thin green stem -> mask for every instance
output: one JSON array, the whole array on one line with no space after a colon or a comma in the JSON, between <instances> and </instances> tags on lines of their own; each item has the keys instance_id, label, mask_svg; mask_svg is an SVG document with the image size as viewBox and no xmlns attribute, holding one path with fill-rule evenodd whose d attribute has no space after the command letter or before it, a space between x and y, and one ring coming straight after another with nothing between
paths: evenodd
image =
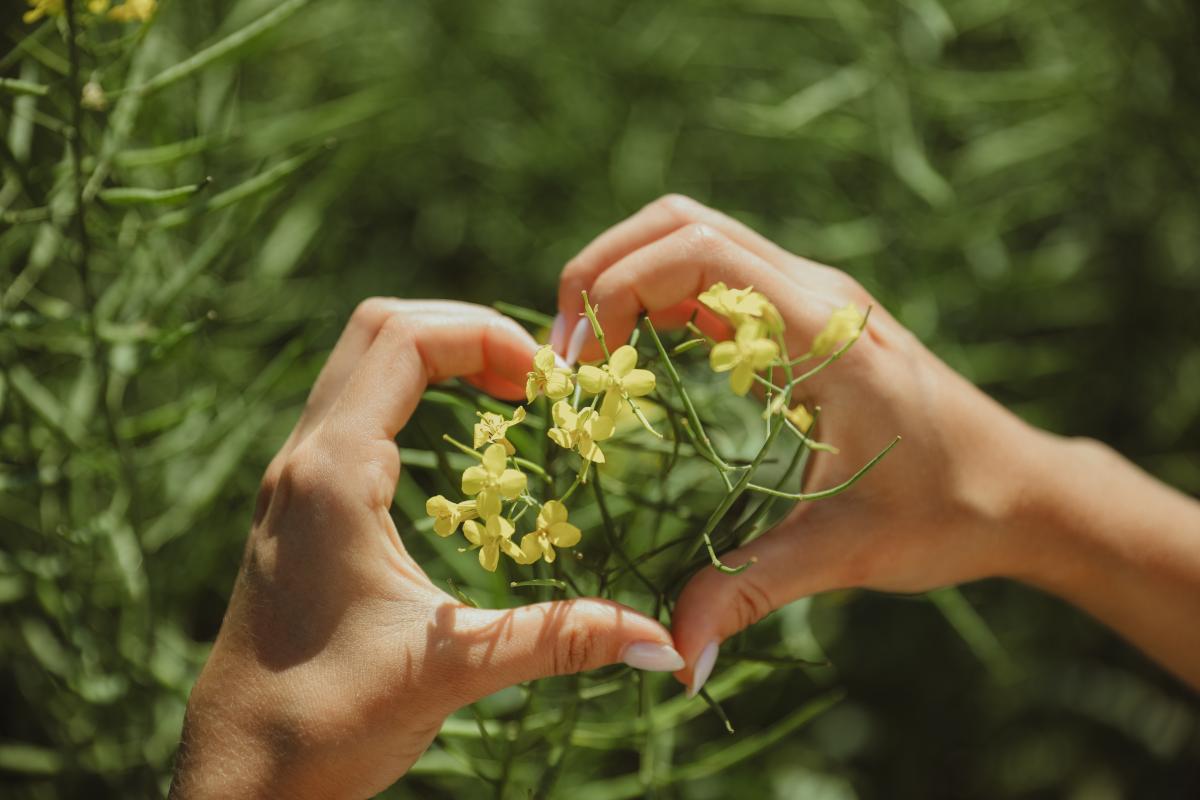
<instances>
[{"instance_id":1,"label":"thin green stem","mask_svg":"<svg viewBox=\"0 0 1200 800\"><path fill-rule=\"evenodd\" d=\"M889 444L848 479L842 483L828 489L810 493L788 493L751 483L746 486L747 489L772 496L800 501L811 501L823 499L836 495L846 490L860 479L868 472L894 447L901 441L902 436L897 436Z\"/></svg>"},{"instance_id":2,"label":"thin green stem","mask_svg":"<svg viewBox=\"0 0 1200 800\"><path fill-rule=\"evenodd\" d=\"M484 459L482 454L455 439L448 434L443 434L442 439L464 453L480 460Z\"/></svg>"},{"instance_id":3,"label":"thin green stem","mask_svg":"<svg viewBox=\"0 0 1200 800\"><path fill-rule=\"evenodd\" d=\"M610 359L610 353L607 346L605 334L599 322L594 309L589 300L587 291L583 290L581 294L583 301L585 314L591 325L593 333L599 344L604 355L606 361Z\"/></svg>"},{"instance_id":4,"label":"thin green stem","mask_svg":"<svg viewBox=\"0 0 1200 800\"><path fill-rule=\"evenodd\" d=\"M652 339L662 361L669 379L680 398L688 423L686 428L702 456L719 468L724 473L738 468L724 461L716 451L706 432L692 401L652 322L647 315L643 320L646 329Z\"/></svg>"}]
</instances>

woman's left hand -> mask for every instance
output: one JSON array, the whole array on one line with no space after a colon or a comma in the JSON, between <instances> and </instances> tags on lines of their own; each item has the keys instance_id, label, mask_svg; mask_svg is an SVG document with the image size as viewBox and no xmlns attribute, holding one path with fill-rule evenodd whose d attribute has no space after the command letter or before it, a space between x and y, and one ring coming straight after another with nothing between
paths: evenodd
<instances>
[{"instance_id":1,"label":"woman's left hand","mask_svg":"<svg viewBox=\"0 0 1200 800\"><path fill-rule=\"evenodd\" d=\"M622 661L643 669L674 670L683 666L668 632L656 622L615 603L587 598L492 611L464 606L437 588L409 555L389 513L402 462L394 440L430 382L460 375L498 396L518 399L537 344L515 322L490 310L463 303L376 298L358 307L317 380L296 428L266 471L242 565L219 636L190 698L171 797L365 798L378 793L402 776L430 744L448 714L503 687L545 676L572 673Z\"/></svg>"}]
</instances>

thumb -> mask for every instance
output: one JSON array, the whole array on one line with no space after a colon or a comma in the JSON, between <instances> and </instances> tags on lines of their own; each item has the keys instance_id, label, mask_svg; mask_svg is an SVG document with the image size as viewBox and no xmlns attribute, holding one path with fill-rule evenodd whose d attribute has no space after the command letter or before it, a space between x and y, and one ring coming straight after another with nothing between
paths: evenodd
<instances>
[{"instance_id":1,"label":"thumb","mask_svg":"<svg viewBox=\"0 0 1200 800\"><path fill-rule=\"evenodd\" d=\"M504 610L462 609L464 616L462 630L473 630L468 659L483 668L470 671L479 678L472 687L472 693L482 697L518 683L550 676L572 674L620 662L648 671L674 672L684 667L684 661L673 646L671 635L661 624L618 603L598 599L583 598L535 604Z\"/></svg>"},{"instance_id":2,"label":"thumb","mask_svg":"<svg viewBox=\"0 0 1200 800\"><path fill-rule=\"evenodd\" d=\"M786 523L745 546L721 556L722 562L731 568L751 563L750 567L735 575L723 573L710 566L697 573L685 586L674 609L671 624L676 647L685 660L686 666L674 674L687 688L689 698L698 693L711 674L722 642L791 601L837 586L839 581L818 565L835 563L824 545L834 538L807 531L802 535Z\"/></svg>"}]
</instances>

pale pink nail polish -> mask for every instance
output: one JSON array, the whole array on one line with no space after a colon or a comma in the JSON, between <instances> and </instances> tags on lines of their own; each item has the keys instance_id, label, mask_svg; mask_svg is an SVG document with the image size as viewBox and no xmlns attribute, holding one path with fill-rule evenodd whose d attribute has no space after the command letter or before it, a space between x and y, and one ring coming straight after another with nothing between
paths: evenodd
<instances>
[{"instance_id":1,"label":"pale pink nail polish","mask_svg":"<svg viewBox=\"0 0 1200 800\"><path fill-rule=\"evenodd\" d=\"M689 698L695 697L703 687L710 676L715 665L719 647L718 642L714 640L708 643L697 658L693 670L692 680L686 693Z\"/></svg>"},{"instance_id":2,"label":"pale pink nail polish","mask_svg":"<svg viewBox=\"0 0 1200 800\"><path fill-rule=\"evenodd\" d=\"M630 667L646 671L663 672L673 672L683 668L685 663L681 655L671 646L654 642L633 642L624 648L621 655L621 660Z\"/></svg>"},{"instance_id":3,"label":"pale pink nail polish","mask_svg":"<svg viewBox=\"0 0 1200 800\"><path fill-rule=\"evenodd\" d=\"M556 354L561 355L564 347L566 334L567 320L560 312L555 315L548 342Z\"/></svg>"},{"instance_id":4,"label":"pale pink nail polish","mask_svg":"<svg viewBox=\"0 0 1200 800\"><path fill-rule=\"evenodd\" d=\"M568 365L574 365L584 345L587 336L591 334L591 328L590 321L586 318L582 318L577 323L571 335L567 350L565 357Z\"/></svg>"}]
</instances>

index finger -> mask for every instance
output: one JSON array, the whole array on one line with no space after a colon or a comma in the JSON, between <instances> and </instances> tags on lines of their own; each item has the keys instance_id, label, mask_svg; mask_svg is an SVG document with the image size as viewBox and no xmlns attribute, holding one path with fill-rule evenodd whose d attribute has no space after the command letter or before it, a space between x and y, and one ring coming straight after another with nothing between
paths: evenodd
<instances>
[{"instance_id":1,"label":"index finger","mask_svg":"<svg viewBox=\"0 0 1200 800\"><path fill-rule=\"evenodd\" d=\"M405 426L428 384L458 376L489 376L510 385L523 385L538 346L530 334L511 319L484 307L461 304L461 308L429 310L416 309L399 310L386 320L347 381L345 387L330 409L326 423L374 439L390 440Z\"/></svg>"}]
</instances>

